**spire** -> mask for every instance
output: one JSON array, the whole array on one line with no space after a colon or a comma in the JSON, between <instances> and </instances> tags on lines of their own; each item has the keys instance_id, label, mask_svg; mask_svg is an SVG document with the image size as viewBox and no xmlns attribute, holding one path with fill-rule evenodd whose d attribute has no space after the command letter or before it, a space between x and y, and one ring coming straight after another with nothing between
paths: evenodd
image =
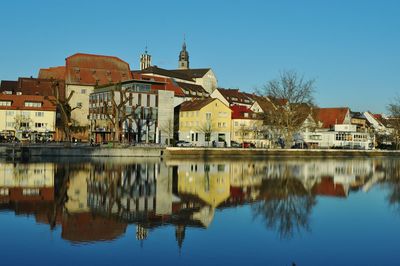
<instances>
[{"instance_id":1,"label":"spire","mask_svg":"<svg viewBox=\"0 0 400 266\"><path fill-rule=\"evenodd\" d=\"M186 38L184 34L183 46L182 44L182 49L179 55L179 63L178 68L181 69L189 69L189 54L186 49Z\"/></svg>"},{"instance_id":2,"label":"spire","mask_svg":"<svg viewBox=\"0 0 400 266\"><path fill-rule=\"evenodd\" d=\"M140 70L143 70L150 67L151 65L151 55L148 54L148 48L146 43L144 54L141 55L140 60Z\"/></svg>"}]
</instances>

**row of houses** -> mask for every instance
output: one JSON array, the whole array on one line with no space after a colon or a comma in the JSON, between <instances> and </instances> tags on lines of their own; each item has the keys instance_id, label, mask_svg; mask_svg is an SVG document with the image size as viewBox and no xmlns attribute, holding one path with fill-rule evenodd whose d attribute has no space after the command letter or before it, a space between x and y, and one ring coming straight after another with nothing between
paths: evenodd
<instances>
[{"instance_id":1,"label":"row of houses","mask_svg":"<svg viewBox=\"0 0 400 266\"><path fill-rule=\"evenodd\" d=\"M169 70L160 68L151 64L151 57L146 51L140 58L141 70L131 70L129 64L118 57L78 53L66 58L65 65L40 69L37 78L20 78L16 81L2 81L0 87L0 134L5 138L12 136L33 141L62 140L66 138L66 128L71 132L71 136L79 140L99 142L116 141L131 143L147 143L170 144L172 140L184 140L195 146L229 146L233 143L245 144L249 142L252 146L269 148L281 145L279 134L272 129L266 118L275 109L284 107L289 104L285 99L279 99L242 92L238 89L229 89L219 88L216 76L211 68L189 69L189 57L185 42L179 55L178 69ZM321 148L336 147L346 147L367 149L375 146L374 131L382 135L388 134L389 130L382 116L367 112L361 113L351 112L350 108L314 108L306 106L307 112L299 118L303 126L294 136L293 145Z\"/></svg>"}]
</instances>

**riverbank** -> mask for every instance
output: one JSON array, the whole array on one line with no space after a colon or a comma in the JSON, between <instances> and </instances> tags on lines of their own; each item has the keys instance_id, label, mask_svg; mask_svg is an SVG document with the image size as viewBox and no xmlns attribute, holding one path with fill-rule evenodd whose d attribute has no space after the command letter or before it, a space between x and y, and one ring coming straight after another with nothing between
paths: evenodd
<instances>
[{"instance_id":1,"label":"riverbank","mask_svg":"<svg viewBox=\"0 0 400 266\"><path fill-rule=\"evenodd\" d=\"M119 146L115 147L107 146L93 147L88 145L4 145L0 147L0 157L5 157L17 159L26 159L42 157L115 157L147 157L170 158L176 158L180 159L191 158L240 158L244 157L248 158L279 157L319 157L325 158L337 157L375 157L400 156L400 150L395 151L381 150L338 150L328 149L324 150L310 149L253 149L231 148L195 148L149 146Z\"/></svg>"}]
</instances>

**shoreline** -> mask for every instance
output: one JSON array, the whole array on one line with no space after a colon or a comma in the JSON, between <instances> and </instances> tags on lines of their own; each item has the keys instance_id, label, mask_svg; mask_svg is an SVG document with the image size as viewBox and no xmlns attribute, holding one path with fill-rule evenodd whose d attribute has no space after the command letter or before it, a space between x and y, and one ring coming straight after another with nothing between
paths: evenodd
<instances>
[{"instance_id":1,"label":"shoreline","mask_svg":"<svg viewBox=\"0 0 400 266\"><path fill-rule=\"evenodd\" d=\"M85 157L89 158L110 157L115 157L119 158L128 157L161 158L181 159L190 158L251 158L290 157L314 157L323 158L346 157L400 157L400 150L349 150L327 149L278 149L236 148L176 147L143 146L111 147L93 147L86 145L71 146L53 145L23 145L19 146L5 145L0 145L0 158L23 159L28 160L32 158L61 157Z\"/></svg>"}]
</instances>

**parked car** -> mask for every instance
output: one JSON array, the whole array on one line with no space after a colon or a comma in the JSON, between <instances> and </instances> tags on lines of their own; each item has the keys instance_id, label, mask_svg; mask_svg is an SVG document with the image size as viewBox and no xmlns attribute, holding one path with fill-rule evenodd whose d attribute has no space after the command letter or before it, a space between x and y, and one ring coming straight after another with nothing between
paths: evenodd
<instances>
[{"instance_id":1,"label":"parked car","mask_svg":"<svg viewBox=\"0 0 400 266\"><path fill-rule=\"evenodd\" d=\"M242 146L243 145L235 141L231 141L231 145L230 146L234 148L241 148Z\"/></svg>"},{"instance_id":2,"label":"parked car","mask_svg":"<svg viewBox=\"0 0 400 266\"><path fill-rule=\"evenodd\" d=\"M179 141L177 141L176 144L177 147L191 147L192 145L190 142L181 140Z\"/></svg>"},{"instance_id":3,"label":"parked car","mask_svg":"<svg viewBox=\"0 0 400 266\"><path fill-rule=\"evenodd\" d=\"M246 148L255 148L255 144L250 142L243 142L243 147Z\"/></svg>"}]
</instances>

